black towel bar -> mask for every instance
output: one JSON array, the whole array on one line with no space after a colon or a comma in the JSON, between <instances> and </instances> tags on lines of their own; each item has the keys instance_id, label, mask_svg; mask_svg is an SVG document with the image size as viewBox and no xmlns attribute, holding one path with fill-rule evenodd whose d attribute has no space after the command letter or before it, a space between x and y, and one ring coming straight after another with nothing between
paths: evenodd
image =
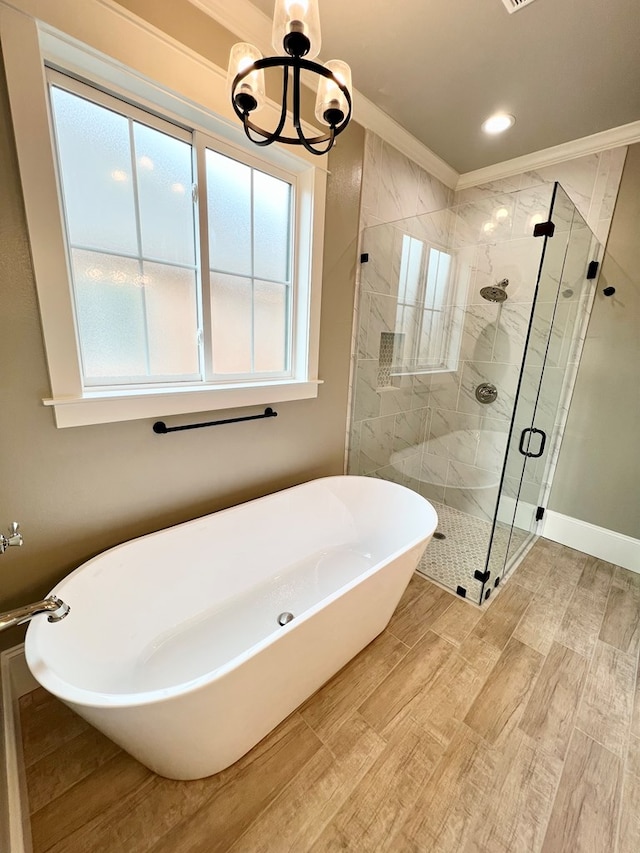
<instances>
[{"instance_id":1,"label":"black towel bar","mask_svg":"<svg viewBox=\"0 0 640 853\"><path fill-rule=\"evenodd\" d=\"M271 407L267 407L263 414L221 420L202 423L184 425L171 427L167 427L164 421L158 421L153 424L153 431L157 434L164 434L172 432L201 428L220 425L268 418L277 417L277 413Z\"/></svg>"}]
</instances>

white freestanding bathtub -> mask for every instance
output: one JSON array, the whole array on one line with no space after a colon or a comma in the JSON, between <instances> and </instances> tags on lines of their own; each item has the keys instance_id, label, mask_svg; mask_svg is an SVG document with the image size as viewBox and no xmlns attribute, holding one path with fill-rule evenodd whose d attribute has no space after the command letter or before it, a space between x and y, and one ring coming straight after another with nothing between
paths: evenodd
<instances>
[{"instance_id":1,"label":"white freestanding bathtub","mask_svg":"<svg viewBox=\"0 0 640 853\"><path fill-rule=\"evenodd\" d=\"M365 477L333 477L318 480L122 544L80 566L51 591L72 607L66 619L51 624L42 616L30 624L26 640L26 661L38 682L153 771L173 779L195 779L219 772L240 758L385 628L437 524L436 512L426 500L400 485ZM292 612L294 619L282 627L277 620L282 612Z\"/></svg>"}]
</instances>

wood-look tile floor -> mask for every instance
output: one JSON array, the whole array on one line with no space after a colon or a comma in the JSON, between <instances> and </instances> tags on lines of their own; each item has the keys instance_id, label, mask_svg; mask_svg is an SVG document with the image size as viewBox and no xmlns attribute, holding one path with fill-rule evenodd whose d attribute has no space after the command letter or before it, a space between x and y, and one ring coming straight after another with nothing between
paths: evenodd
<instances>
[{"instance_id":1,"label":"wood-look tile floor","mask_svg":"<svg viewBox=\"0 0 640 853\"><path fill-rule=\"evenodd\" d=\"M215 778L179 783L155 776L41 689L22 699L21 715L34 853L215 853L378 851L477 853L637 853L640 849L640 576L541 539L487 610L481 611L415 575L387 630L245 757Z\"/></svg>"}]
</instances>

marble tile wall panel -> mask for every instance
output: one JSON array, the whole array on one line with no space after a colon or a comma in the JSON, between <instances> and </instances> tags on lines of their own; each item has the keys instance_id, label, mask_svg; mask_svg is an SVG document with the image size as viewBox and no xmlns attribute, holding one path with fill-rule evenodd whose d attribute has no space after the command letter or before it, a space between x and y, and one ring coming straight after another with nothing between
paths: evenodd
<instances>
[{"instance_id":1,"label":"marble tile wall panel","mask_svg":"<svg viewBox=\"0 0 640 853\"><path fill-rule=\"evenodd\" d=\"M510 240L512 236L512 228L515 212L516 197L508 193L491 198L485 198L469 203L458 204L453 208L454 220L452 244L455 249L489 243L497 243Z\"/></svg>"},{"instance_id":2,"label":"marble tile wall panel","mask_svg":"<svg viewBox=\"0 0 640 853\"><path fill-rule=\"evenodd\" d=\"M361 290L359 295L358 306L358 310L354 315L354 344L357 348L354 358L354 362L358 359L373 357L373 354L369 354L367 349L368 323L370 311L370 305L371 295L368 291Z\"/></svg>"},{"instance_id":3,"label":"marble tile wall panel","mask_svg":"<svg viewBox=\"0 0 640 853\"><path fill-rule=\"evenodd\" d=\"M540 185L521 189L516 195L516 205L512 230L512 239L532 238L535 225L547 221L551 204L553 189L553 185L549 183L541 183Z\"/></svg>"},{"instance_id":4,"label":"marble tile wall panel","mask_svg":"<svg viewBox=\"0 0 640 853\"><path fill-rule=\"evenodd\" d=\"M458 405L458 411L485 416L496 417L508 419L512 416L519 373L519 366L515 364L508 364L466 361L463 366ZM497 399L489 404L481 403L476 399L475 392L477 387L483 383L490 383L496 386L498 393Z\"/></svg>"},{"instance_id":5,"label":"marble tile wall panel","mask_svg":"<svg viewBox=\"0 0 640 853\"><path fill-rule=\"evenodd\" d=\"M491 521L495 513L499 488L498 484L481 488L451 485L447 482L443 501L446 505L480 519ZM474 472L470 470L457 468L454 476L473 478ZM451 468L456 463L450 463Z\"/></svg>"},{"instance_id":6,"label":"marble tile wall panel","mask_svg":"<svg viewBox=\"0 0 640 853\"><path fill-rule=\"evenodd\" d=\"M366 131L365 136L365 147L361 191L361 228L366 228L370 225L369 218L377 218L379 189L380 182L377 177L380 167L380 161L382 141L380 137Z\"/></svg>"},{"instance_id":7,"label":"marble tile wall panel","mask_svg":"<svg viewBox=\"0 0 640 853\"><path fill-rule=\"evenodd\" d=\"M462 371L462 363L460 363L458 370L432 374L430 385L429 399L433 408L438 408L452 410L457 410L457 405L460 386L460 379Z\"/></svg>"},{"instance_id":8,"label":"marble tile wall panel","mask_svg":"<svg viewBox=\"0 0 640 853\"><path fill-rule=\"evenodd\" d=\"M361 323L367 323L367 331L365 349L365 355L369 358L379 358L381 338L382 333L396 332L397 301L396 297L370 293L368 303L369 317L362 316Z\"/></svg>"},{"instance_id":9,"label":"marble tile wall panel","mask_svg":"<svg viewBox=\"0 0 640 853\"><path fill-rule=\"evenodd\" d=\"M391 415L383 417L375 418L362 421L360 425L360 434L359 469L361 474L369 474L390 464L393 448L395 417Z\"/></svg>"},{"instance_id":10,"label":"marble tile wall panel","mask_svg":"<svg viewBox=\"0 0 640 853\"><path fill-rule=\"evenodd\" d=\"M602 174L606 173L606 180L603 192L600 188L597 184L592 198L591 209L587 218L590 223L603 220L610 222L613 215L627 152L626 146L601 153L601 165L600 170Z\"/></svg>"},{"instance_id":11,"label":"marble tile wall panel","mask_svg":"<svg viewBox=\"0 0 640 853\"><path fill-rule=\"evenodd\" d=\"M353 418L356 423L368 419L378 417L380 413L380 396L377 391L378 365L377 359L359 359L357 363L354 395Z\"/></svg>"},{"instance_id":12,"label":"marble tile wall panel","mask_svg":"<svg viewBox=\"0 0 640 853\"><path fill-rule=\"evenodd\" d=\"M484 302L484 304L469 305L464 312L463 330L460 354L461 360L483 362L492 360L498 327L498 322L500 311L500 305Z\"/></svg>"},{"instance_id":13,"label":"marble tile wall panel","mask_svg":"<svg viewBox=\"0 0 640 853\"><path fill-rule=\"evenodd\" d=\"M474 464L480 468L494 472L501 473L505 458L510 424L509 420L484 417L482 421L476 457Z\"/></svg>"},{"instance_id":14,"label":"marble tile wall panel","mask_svg":"<svg viewBox=\"0 0 640 853\"><path fill-rule=\"evenodd\" d=\"M396 483L399 485L408 486L408 479L404 471L407 460L403 459L385 467L369 473L369 476L380 479Z\"/></svg>"},{"instance_id":15,"label":"marble tile wall panel","mask_svg":"<svg viewBox=\"0 0 640 853\"><path fill-rule=\"evenodd\" d=\"M524 189L545 183L552 183L558 180L584 218L588 217L591 205L593 194L601 164L602 152L572 159L555 165L544 167L524 173L520 189ZM608 163L603 167L608 169Z\"/></svg>"},{"instance_id":16,"label":"marble tile wall panel","mask_svg":"<svg viewBox=\"0 0 640 853\"><path fill-rule=\"evenodd\" d=\"M434 409L432 414L430 428L428 436L428 452L449 460L457 461L471 465L475 463L480 437L482 418L478 415L473 415L440 409Z\"/></svg>"},{"instance_id":17,"label":"marble tile wall panel","mask_svg":"<svg viewBox=\"0 0 640 853\"><path fill-rule=\"evenodd\" d=\"M449 465L447 476L447 489L467 489L480 492L499 486L499 477L496 473L455 461L451 461Z\"/></svg>"},{"instance_id":18,"label":"marble tile wall panel","mask_svg":"<svg viewBox=\"0 0 640 853\"><path fill-rule=\"evenodd\" d=\"M393 449L394 453L403 452L411 454L417 449L421 449L426 439L433 414L431 410L426 408L400 412L395 415Z\"/></svg>"},{"instance_id":19,"label":"marble tile wall panel","mask_svg":"<svg viewBox=\"0 0 640 853\"><path fill-rule=\"evenodd\" d=\"M401 381L398 387L394 387L380 388L378 392L380 397L380 413L383 415L401 413L410 413L412 409L413 391L413 386L410 377L401 377ZM397 381L394 377L394 382Z\"/></svg>"},{"instance_id":20,"label":"marble tile wall panel","mask_svg":"<svg viewBox=\"0 0 640 853\"><path fill-rule=\"evenodd\" d=\"M488 199L504 193L536 188L541 184L551 184L558 180L603 245L607 238L627 150L626 145L614 149L574 159L462 190L456 193L455 204ZM524 207L516 216L523 226L526 222ZM529 202L529 218L539 213Z\"/></svg>"},{"instance_id":21,"label":"marble tile wall panel","mask_svg":"<svg viewBox=\"0 0 640 853\"><path fill-rule=\"evenodd\" d=\"M412 237L446 247L452 245L452 236L455 223L455 213L450 207L442 210L437 210L407 219L402 221L402 231Z\"/></svg>"},{"instance_id":22,"label":"marble tile wall panel","mask_svg":"<svg viewBox=\"0 0 640 853\"><path fill-rule=\"evenodd\" d=\"M485 244L477 248L473 268L473 273L467 299L468 304L487 304L480 294L481 288L492 285L505 278L508 279L507 295L509 304L521 302L531 303L534 296L542 252L542 241L529 237L512 240L498 244Z\"/></svg>"},{"instance_id":23,"label":"marble tile wall panel","mask_svg":"<svg viewBox=\"0 0 640 853\"><path fill-rule=\"evenodd\" d=\"M365 156L363 173L362 206L362 227L417 216L450 207L453 201L453 191L397 150L373 134L367 132L365 142Z\"/></svg>"},{"instance_id":24,"label":"marble tile wall panel","mask_svg":"<svg viewBox=\"0 0 640 853\"><path fill-rule=\"evenodd\" d=\"M523 358L527 334L531 318L532 304L506 301L499 306L494 344L491 359L494 362L509 364L520 364Z\"/></svg>"},{"instance_id":25,"label":"marble tile wall panel","mask_svg":"<svg viewBox=\"0 0 640 853\"><path fill-rule=\"evenodd\" d=\"M366 229L363 235L361 247L363 253L367 253L370 259L365 263L361 264L360 285L362 290L388 295L392 293L397 293L397 277L393 278L394 260L394 252L398 243L396 229L387 225L380 225Z\"/></svg>"},{"instance_id":26,"label":"marble tile wall panel","mask_svg":"<svg viewBox=\"0 0 640 853\"><path fill-rule=\"evenodd\" d=\"M434 454L423 453L420 457L416 470L415 463L410 473L414 475L414 480L417 485L417 491L429 500L440 500L444 498L449 461Z\"/></svg>"},{"instance_id":27,"label":"marble tile wall panel","mask_svg":"<svg viewBox=\"0 0 640 853\"><path fill-rule=\"evenodd\" d=\"M411 408L421 408L425 406L430 406L436 404L435 398L432 394L432 388L435 378L435 374L425 373L419 373L412 376L413 394Z\"/></svg>"}]
</instances>

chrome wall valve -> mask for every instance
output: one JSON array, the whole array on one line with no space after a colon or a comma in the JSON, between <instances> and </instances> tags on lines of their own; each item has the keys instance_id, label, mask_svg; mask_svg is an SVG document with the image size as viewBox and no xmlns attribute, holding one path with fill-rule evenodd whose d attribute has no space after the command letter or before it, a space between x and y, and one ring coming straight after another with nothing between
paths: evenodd
<instances>
[{"instance_id":1,"label":"chrome wall valve","mask_svg":"<svg viewBox=\"0 0 640 853\"><path fill-rule=\"evenodd\" d=\"M19 533L19 523L14 521L11 524L9 528L9 536L6 536L0 533L0 554L3 554L8 547L17 547L22 546L23 542L22 534Z\"/></svg>"}]
</instances>

